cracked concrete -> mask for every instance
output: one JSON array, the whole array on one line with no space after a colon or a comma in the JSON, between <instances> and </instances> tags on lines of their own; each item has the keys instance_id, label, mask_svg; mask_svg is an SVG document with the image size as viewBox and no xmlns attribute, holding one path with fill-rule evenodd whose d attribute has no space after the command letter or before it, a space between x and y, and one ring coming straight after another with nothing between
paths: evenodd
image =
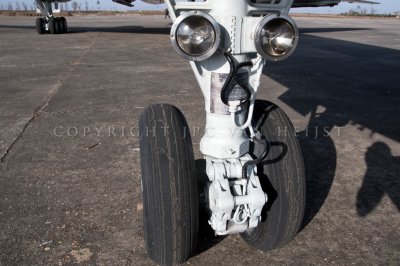
<instances>
[{"instance_id":1,"label":"cracked concrete","mask_svg":"<svg viewBox=\"0 0 400 266\"><path fill-rule=\"evenodd\" d=\"M45 88L48 94L49 94L46 100L42 105L35 109L31 117L28 121L22 128L20 132L16 137L10 144L8 147L6 147L4 152L0 153L1 156L0 161L2 163L4 162L14 146L19 140L32 122L45 110L54 96L63 85L65 81L69 78L71 74L81 62L95 44L100 33L98 33L88 48L85 48L81 56L77 60L73 60L67 67L68 71L54 84L47 89ZM39 64L34 64L31 68L39 68L44 67ZM7 65L2 65L3 68L7 68ZM48 65L44 65L47 67L49 67ZM16 67L15 65L11 67Z\"/></svg>"},{"instance_id":2,"label":"cracked concrete","mask_svg":"<svg viewBox=\"0 0 400 266\"><path fill-rule=\"evenodd\" d=\"M169 39L169 22L160 17L129 16L125 17L75 17L69 19L70 34L37 36L32 17L0 17L0 155L8 154L0 165L0 265L70 264L79 262L91 265L153 265L144 251L138 139L136 128L140 112L149 104L165 102L178 106L184 113L191 129L196 157L200 159L199 144L205 120L203 98L187 62L179 58L171 47ZM319 18L296 18L302 33L298 49L290 59L280 63L267 65L258 97L275 102L286 111L298 129L306 164L308 197L304 227L294 241L282 249L270 252L259 251L245 244L238 235L221 239L212 239L202 233L198 253L188 261L194 265L261 265L267 264L300 265L350 264L365 265L395 265L399 264L400 186L398 175L400 164L399 86L400 60L398 21Z\"/></svg>"}]
</instances>

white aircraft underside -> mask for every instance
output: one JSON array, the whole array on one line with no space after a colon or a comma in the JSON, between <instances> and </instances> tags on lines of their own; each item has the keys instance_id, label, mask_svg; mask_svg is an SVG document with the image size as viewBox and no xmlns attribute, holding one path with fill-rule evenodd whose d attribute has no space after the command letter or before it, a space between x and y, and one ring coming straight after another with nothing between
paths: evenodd
<instances>
[{"instance_id":1,"label":"white aircraft underside","mask_svg":"<svg viewBox=\"0 0 400 266\"><path fill-rule=\"evenodd\" d=\"M376 2L365 0L294 0L293 2L293 6L291 7L311 7L328 6L332 6L337 5L341 2L359 3L368 4L378 4L380 3ZM111 1L124 5L132 7L134 2L137 0L111 0ZM40 2L45 3L43 2L60 3L64 3L72 1L73 0L40 0ZM159 4L165 2L162 0L141 0L149 4ZM251 2L258 3L268 3L272 1L270 0L251 0ZM192 1L187 1L190 2L194 2Z\"/></svg>"},{"instance_id":2,"label":"white aircraft underside","mask_svg":"<svg viewBox=\"0 0 400 266\"><path fill-rule=\"evenodd\" d=\"M67 32L67 20L63 17L55 17L52 13L60 13L59 4L73 1L71 0L35 0L39 12L41 13L42 17L36 19L36 29L39 34L49 33L54 34L63 33ZM288 3L286 12L291 8L308 7L335 6L342 2L370 4L379 4L379 3L366 0L239 0L238 4L246 3L250 6L256 7L261 4L270 5L280 5L286 2ZM137 0L108 0L123 5L133 7L133 3ZM166 2L163 0L141 0L144 2L150 4L160 4ZM168 3L173 2L196 2L195 0L181 1L168 1ZM198 3L207 5L210 1L206 3Z\"/></svg>"}]
</instances>

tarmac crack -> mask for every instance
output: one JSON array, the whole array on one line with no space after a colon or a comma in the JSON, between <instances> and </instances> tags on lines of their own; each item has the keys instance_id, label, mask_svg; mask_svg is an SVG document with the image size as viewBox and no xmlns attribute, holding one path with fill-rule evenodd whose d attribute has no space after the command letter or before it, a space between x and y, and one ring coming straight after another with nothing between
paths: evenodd
<instances>
[{"instance_id":1,"label":"tarmac crack","mask_svg":"<svg viewBox=\"0 0 400 266\"><path fill-rule=\"evenodd\" d=\"M13 147L15 146L24 133L28 127L32 122L35 118L34 114L24 126L20 133L19 133L17 137L11 144L7 149L3 155L0 160L1 163L5 162L5 161Z\"/></svg>"},{"instance_id":2,"label":"tarmac crack","mask_svg":"<svg viewBox=\"0 0 400 266\"><path fill-rule=\"evenodd\" d=\"M21 131L18 135L6 150L0 159L0 163L4 163L12 150L22 137L23 135L36 118L38 118L43 111L47 108L50 102L65 83L66 80L70 77L72 73L81 63L84 58L94 46L100 34L98 32L94 39L90 45L80 57L70 65L68 70L66 74L57 81L46 100L41 106L34 111L31 117L23 127Z\"/></svg>"}]
</instances>

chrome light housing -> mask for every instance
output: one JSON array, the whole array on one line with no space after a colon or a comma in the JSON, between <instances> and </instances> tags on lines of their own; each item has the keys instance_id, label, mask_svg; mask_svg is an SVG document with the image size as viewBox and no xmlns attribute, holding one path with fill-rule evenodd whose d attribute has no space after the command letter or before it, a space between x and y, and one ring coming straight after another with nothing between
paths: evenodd
<instances>
[{"instance_id":1,"label":"chrome light housing","mask_svg":"<svg viewBox=\"0 0 400 266\"><path fill-rule=\"evenodd\" d=\"M191 61L202 61L212 56L216 51L220 45L221 37L220 27L215 19L206 13L197 11L191 11L183 14L176 19L171 29L171 33L170 35L172 44L177 53L184 58Z\"/></svg>"},{"instance_id":2,"label":"chrome light housing","mask_svg":"<svg viewBox=\"0 0 400 266\"><path fill-rule=\"evenodd\" d=\"M255 46L258 53L266 59L270 61L280 61L285 59L293 53L297 45L299 36L297 25L291 17L283 14L272 14L264 17L257 26L255 32Z\"/></svg>"}]
</instances>

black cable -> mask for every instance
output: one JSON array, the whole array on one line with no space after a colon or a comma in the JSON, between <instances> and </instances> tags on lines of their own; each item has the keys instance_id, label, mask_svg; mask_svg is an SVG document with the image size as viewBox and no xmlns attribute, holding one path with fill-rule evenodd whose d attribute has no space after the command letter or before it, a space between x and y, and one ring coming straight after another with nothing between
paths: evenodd
<instances>
[{"instance_id":1,"label":"black cable","mask_svg":"<svg viewBox=\"0 0 400 266\"><path fill-rule=\"evenodd\" d=\"M251 61L247 62L243 62L236 65L235 60L231 53L225 52L224 54L230 66L230 71L226 80L226 81L221 90L221 99L224 104L229 106L229 104L225 97L225 92L228 87L233 80L241 87L244 89L247 95L247 100L251 99L251 91L246 84L243 83L238 76L238 72L241 68L254 65ZM243 165L242 170L242 177L247 179L247 168L251 165L256 165L260 163L268 154L270 150L271 146L269 142L265 139L255 139L254 142L257 143L263 143L264 149L263 153L257 158L253 160L248 161Z\"/></svg>"},{"instance_id":2,"label":"black cable","mask_svg":"<svg viewBox=\"0 0 400 266\"><path fill-rule=\"evenodd\" d=\"M245 163L244 164L242 168L242 176L243 178L247 178L247 170L248 166L252 165L256 165L262 162L263 159L267 156L270 151L271 147L270 142L265 139L258 139L254 140L255 143L259 143L262 142L264 145L264 150L262 154L257 158L253 160L248 161Z\"/></svg>"},{"instance_id":3,"label":"black cable","mask_svg":"<svg viewBox=\"0 0 400 266\"><path fill-rule=\"evenodd\" d=\"M242 88L244 89L247 96L247 102L251 97L251 91L246 84L244 84L240 78L238 76L238 72L241 68L249 66L253 66L253 64L251 61L247 62L243 62L236 65L235 60L231 53L225 51L224 55L226 58L230 66L230 71L226 80L221 90L221 99L224 104L229 106L229 102L227 100L225 96L226 89L228 88L232 81L233 80ZM245 102L241 103L242 104Z\"/></svg>"}]
</instances>

